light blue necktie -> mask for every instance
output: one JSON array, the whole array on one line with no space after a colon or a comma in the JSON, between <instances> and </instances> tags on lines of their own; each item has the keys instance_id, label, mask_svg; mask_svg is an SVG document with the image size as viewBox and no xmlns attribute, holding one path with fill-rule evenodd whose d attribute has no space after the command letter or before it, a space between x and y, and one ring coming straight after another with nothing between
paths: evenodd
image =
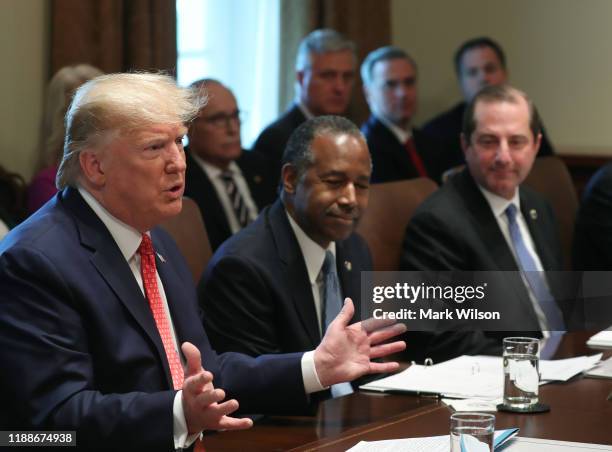
<instances>
[{"instance_id":1,"label":"light blue necktie","mask_svg":"<svg viewBox=\"0 0 612 452\"><path fill-rule=\"evenodd\" d=\"M534 258L528 250L524 241L518 225L516 221L517 209L514 204L510 204L505 211L508 219L510 236L517 256L521 270L533 292L547 320L548 326L551 331L564 331L565 327L562 315L545 281L543 272L538 271Z\"/></svg>"},{"instance_id":2,"label":"light blue necktie","mask_svg":"<svg viewBox=\"0 0 612 452\"><path fill-rule=\"evenodd\" d=\"M335 255L327 249L321 271L323 278L323 295L322 299L323 305L321 310L322 314L322 331L324 335L327 328L341 310L342 304L342 299L336 266ZM333 397L338 397L349 394L353 392L352 386L348 383L340 383L331 386L331 392Z\"/></svg>"}]
</instances>

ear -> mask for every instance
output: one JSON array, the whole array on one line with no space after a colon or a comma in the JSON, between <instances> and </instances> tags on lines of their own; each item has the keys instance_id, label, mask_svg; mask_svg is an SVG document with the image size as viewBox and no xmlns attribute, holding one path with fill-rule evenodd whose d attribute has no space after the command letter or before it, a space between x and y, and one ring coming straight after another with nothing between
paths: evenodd
<instances>
[{"instance_id":1,"label":"ear","mask_svg":"<svg viewBox=\"0 0 612 452\"><path fill-rule=\"evenodd\" d=\"M297 83L301 86L303 86L304 76L304 71L297 71L296 74L296 79Z\"/></svg>"},{"instance_id":2,"label":"ear","mask_svg":"<svg viewBox=\"0 0 612 452\"><path fill-rule=\"evenodd\" d=\"M79 161L83 178L84 178L87 183L97 188L100 188L104 186L106 181L106 177L101 159L101 151L96 151L89 149L82 150L79 155Z\"/></svg>"},{"instance_id":3,"label":"ear","mask_svg":"<svg viewBox=\"0 0 612 452\"><path fill-rule=\"evenodd\" d=\"M282 166L281 173L281 179L284 192L291 195L295 194L296 189L297 185L297 170L292 164L288 163Z\"/></svg>"},{"instance_id":4,"label":"ear","mask_svg":"<svg viewBox=\"0 0 612 452\"><path fill-rule=\"evenodd\" d=\"M535 141L534 146L535 144L535 154L536 156L539 151L542 140L542 135L543 134L539 133L536 138Z\"/></svg>"}]
</instances>

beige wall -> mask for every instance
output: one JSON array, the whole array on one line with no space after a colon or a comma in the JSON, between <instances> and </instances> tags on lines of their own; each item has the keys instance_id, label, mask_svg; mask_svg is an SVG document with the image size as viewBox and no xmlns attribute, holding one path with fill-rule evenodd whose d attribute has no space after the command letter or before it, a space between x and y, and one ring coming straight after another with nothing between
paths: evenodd
<instances>
[{"instance_id":1,"label":"beige wall","mask_svg":"<svg viewBox=\"0 0 612 452\"><path fill-rule=\"evenodd\" d=\"M479 35L489 35L501 42L507 52L511 82L527 91L537 103L552 141L561 152L565 151L612 155L612 28L608 25L612 14L612 1L608 0L524 0L502 1L478 0L392 0L392 27L393 43L407 49L418 61L420 72L420 111L416 119L417 124L454 104L460 97L452 66L452 56L456 46L465 39ZM0 5L0 52L6 64L0 74L0 164L29 178L34 168L47 65L48 19L48 0L1 0Z\"/></svg>"},{"instance_id":2,"label":"beige wall","mask_svg":"<svg viewBox=\"0 0 612 452\"><path fill-rule=\"evenodd\" d=\"M46 43L48 34L48 2L44 0L1 0L0 5L0 54L4 63L0 76L0 165L12 171L20 173L27 179L31 176L36 160L36 151L44 87L46 75L47 57Z\"/></svg>"},{"instance_id":3,"label":"beige wall","mask_svg":"<svg viewBox=\"0 0 612 452\"><path fill-rule=\"evenodd\" d=\"M544 120L549 136L559 151L612 155L612 29L609 22L612 17L612 0L516 0L508 1L472 0L392 0L392 29L393 43L409 51L418 62L420 73L419 87L420 97L420 110L415 123L420 124L437 113L448 108L461 98L454 74L452 59L455 48L464 40L481 35L488 35L500 42L506 51L511 83L525 90L534 100Z\"/></svg>"}]
</instances>

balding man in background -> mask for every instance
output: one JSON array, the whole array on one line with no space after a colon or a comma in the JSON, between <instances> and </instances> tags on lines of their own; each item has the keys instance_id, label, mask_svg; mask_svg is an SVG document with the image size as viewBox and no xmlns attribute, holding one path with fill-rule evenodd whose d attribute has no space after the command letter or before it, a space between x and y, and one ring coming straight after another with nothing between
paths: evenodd
<instances>
[{"instance_id":1,"label":"balding man in background","mask_svg":"<svg viewBox=\"0 0 612 452\"><path fill-rule=\"evenodd\" d=\"M244 150L241 145L240 126L240 112L236 99L231 90L218 81L210 79L195 81L191 86L207 96L207 103L191 124L188 131L189 145L185 150L187 165L185 180L185 195L196 201L202 213L212 251L217 249L226 239L246 226L255 219L262 208L273 202L276 197L276 176L266 158L257 153Z\"/></svg>"}]
</instances>

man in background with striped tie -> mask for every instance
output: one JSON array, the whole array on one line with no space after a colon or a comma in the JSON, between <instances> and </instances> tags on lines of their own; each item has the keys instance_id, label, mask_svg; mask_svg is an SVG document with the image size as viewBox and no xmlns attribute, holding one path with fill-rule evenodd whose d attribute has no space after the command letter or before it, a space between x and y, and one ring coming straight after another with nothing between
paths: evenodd
<instances>
[{"instance_id":1,"label":"man in background with striped tie","mask_svg":"<svg viewBox=\"0 0 612 452\"><path fill-rule=\"evenodd\" d=\"M190 84L193 88L198 90L208 98L207 106L201 110L190 126L188 132L189 144L185 150L187 166L185 180L185 196L192 198L198 205L202 214L212 251L214 251L230 236L246 226L255 219L262 208L273 202L276 197L276 178L268 159L259 153L242 149L240 132L241 114L233 93L220 82L212 79L203 79Z\"/></svg>"}]
</instances>

